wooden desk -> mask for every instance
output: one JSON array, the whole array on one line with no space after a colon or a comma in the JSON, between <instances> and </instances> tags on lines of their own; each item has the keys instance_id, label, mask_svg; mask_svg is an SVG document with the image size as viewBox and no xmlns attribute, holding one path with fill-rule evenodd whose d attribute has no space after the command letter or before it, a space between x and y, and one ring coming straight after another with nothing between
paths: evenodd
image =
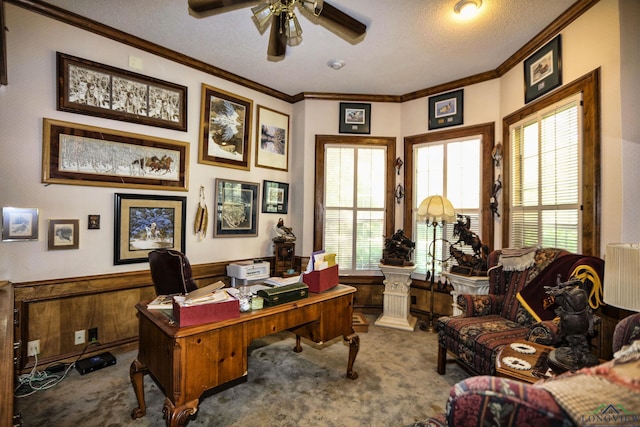
<instances>
[{"instance_id":1,"label":"wooden desk","mask_svg":"<svg viewBox=\"0 0 640 427\"><path fill-rule=\"evenodd\" d=\"M549 352L554 349L551 347L522 340L521 342L536 348L536 352L532 354L526 354L520 353L511 348L510 345L505 345L498 353L496 357L496 372L497 376L523 381L529 383L534 383L542 378L534 375L533 372L537 362L543 354L547 357ZM514 369L506 365L503 361L503 357L516 357L527 362L531 365L531 369L523 370Z\"/></svg>"},{"instance_id":2,"label":"wooden desk","mask_svg":"<svg viewBox=\"0 0 640 427\"><path fill-rule=\"evenodd\" d=\"M321 294L310 293L308 298L272 307L240 314L240 318L181 328L162 312L147 309L145 303L139 303L135 306L139 313L139 354L130 366L130 377L139 406L132 411L131 416L135 419L146 415L143 380L146 373L150 374L162 388L166 396L163 409L167 426L183 426L197 410L200 397L206 391L222 385L234 385L247 376L248 364L247 348L254 339L282 331L288 330L296 334L295 352L302 351L300 340L302 336L320 344L341 336L349 343L349 351L346 377L355 380L358 374L352 369L359 349L359 338L352 327L353 300L356 289L345 285L338 286Z\"/></svg>"}]
</instances>

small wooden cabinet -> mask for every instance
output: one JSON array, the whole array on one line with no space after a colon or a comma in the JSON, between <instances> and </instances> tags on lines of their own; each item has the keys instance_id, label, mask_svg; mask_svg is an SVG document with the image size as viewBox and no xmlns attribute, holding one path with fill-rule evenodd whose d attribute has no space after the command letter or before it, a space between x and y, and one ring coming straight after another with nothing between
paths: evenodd
<instances>
[{"instance_id":1,"label":"small wooden cabinet","mask_svg":"<svg viewBox=\"0 0 640 427\"><path fill-rule=\"evenodd\" d=\"M273 276L279 277L291 269L295 270L295 242L276 242L274 249L275 260L274 261L274 269Z\"/></svg>"}]
</instances>

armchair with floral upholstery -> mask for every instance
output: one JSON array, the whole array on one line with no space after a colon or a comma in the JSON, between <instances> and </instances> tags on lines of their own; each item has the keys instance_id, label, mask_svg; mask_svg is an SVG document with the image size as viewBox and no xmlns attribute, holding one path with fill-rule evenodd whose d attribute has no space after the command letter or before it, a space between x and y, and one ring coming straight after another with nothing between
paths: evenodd
<instances>
[{"instance_id":1,"label":"armchair with floral upholstery","mask_svg":"<svg viewBox=\"0 0 640 427\"><path fill-rule=\"evenodd\" d=\"M546 294L543 286L555 285L558 280L565 281L577 272L586 268L596 276L593 280L600 283L603 277L604 261L600 258L571 253L559 248L533 248L494 250L488 257L489 295L458 295L457 303L464 314L453 317L442 317L438 318L439 347L437 369L439 374L446 374L447 353L453 355L464 368L477 375L495 375L495 358L501 347L513 342L526 340L546 345L558 344L558 326L552 319L556 316L552 310L542 308Z\"/></svg>"}]
</instances>

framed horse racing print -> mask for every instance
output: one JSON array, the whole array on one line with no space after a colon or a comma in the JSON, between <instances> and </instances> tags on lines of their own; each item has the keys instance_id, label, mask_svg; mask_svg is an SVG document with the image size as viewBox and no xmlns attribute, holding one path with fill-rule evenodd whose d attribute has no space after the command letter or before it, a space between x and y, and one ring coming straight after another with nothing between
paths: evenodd
<instances>
[{"instance_id":1,"label":"framed horse racing print","mask_svg":"<svg viewBox=\"0 0 640 427\"><path fill-rule=\"evenodd\" d=\"M167 190L178 191L188 191L188 184L189 143L184 142L124 132L45 118L43 126L43 183Z\"/></svg>"}]
</instances>

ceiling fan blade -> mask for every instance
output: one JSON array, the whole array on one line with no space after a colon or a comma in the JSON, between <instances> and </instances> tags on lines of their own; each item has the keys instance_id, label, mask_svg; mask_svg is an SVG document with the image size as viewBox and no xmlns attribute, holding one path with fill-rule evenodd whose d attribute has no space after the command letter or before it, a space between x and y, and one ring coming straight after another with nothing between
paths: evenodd
<instances>
[{"instance_id":1,"label":"ceiling fan blade","mask_svg":"<svg viewBox=\"0 0 640 427\"><path fill-rule=\"evenodd\" d=\"M324 0L321 12L319 13L318 18L323 19L338 27L345 32L355 38L363 35L366 31L366 25L338 9L325 1Z\"/></svg>"},{"instance_id":2,"label":"ceiling fan blade","mask_svg":"<svg viewBox=\"0 0 640 427\"><path fill-rule=\"evenodd\" d=\"M273 57L277 59L283 59L285 55L287 40L284 27L286 16L286 12L282 12L281 14L272 18L268 49L267 53L269 57Z\"/></svg>"},{"instance_id":3,"label":"ceiling fan blade","mask_svg":"<svg viewBox=\"0 0 640 427\"><path fill-rule=\"evenodd\" d=\"M255 0L188 0L188 4L190 9L196 12L205 12L226 7L237 6L246 3L255 3Z\"/></svg>"}]
</instances>

